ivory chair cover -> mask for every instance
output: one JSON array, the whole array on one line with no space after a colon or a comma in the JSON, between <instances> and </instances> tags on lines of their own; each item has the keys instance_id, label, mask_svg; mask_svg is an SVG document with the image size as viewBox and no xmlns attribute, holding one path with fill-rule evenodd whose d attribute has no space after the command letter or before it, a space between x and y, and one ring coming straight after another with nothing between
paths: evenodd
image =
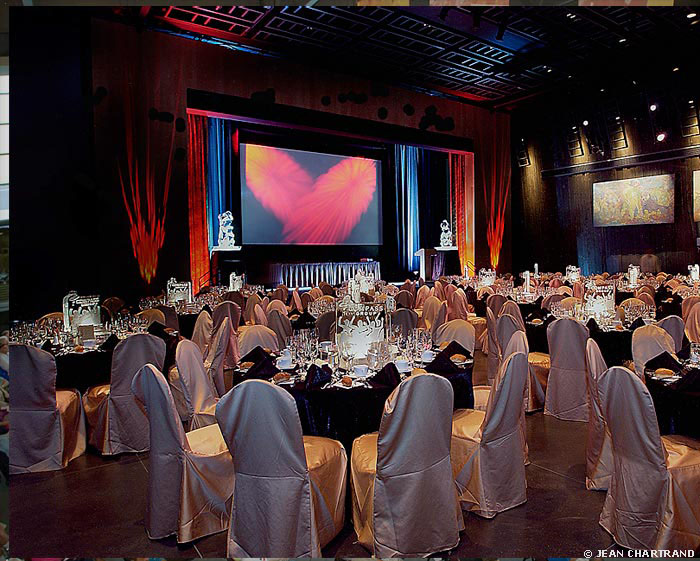
<instances>
[{"instance_id":1,"label":"ivory chair cover","mask_svg":"<svg viewBox=\"0 0 700 561\"><path fill-rule=\"evenodd\" d=\"M683 321L678 315L670 315L656 322L657 326L663 329L670 334L674 341L674 345L676 353L682 349L684 341L684 336L685 326Z\"/></svg>"},{"instance_id":2,"label":"ivory chair cover","mask_svg":"<svg viewBox=\"0 0 700 561\"><path fill-rule=\"evenodd\" d=\"M639 376L641 380L644 380L644 367L647 362L665 352L667 352L675 357L675 345L673 339L670 334L660 327L653 325L645 325L634 330L632 337L632 354L635 372Z\"/></svg>"},{"instance_id":3,"label":"ivory chair cover","mask_svg":"<svg viewBox=\"0 0 700 561\"><path fill-rule=\"evenodd\" d=\"M197 346L190 341L184 339L178 343L176 350L176 368L171 371L177 374L177 379L170 378L169 382L175 399L175 389L179 390L182 394L187 413L186 424L191 430L217 423L215 417L215 408L218 401L216 390L206 372L202 357Z\"/></svg>"},{"instance_id":4,"label":"ivory chair cover","mask_svg":"<svg viewBox=\"0 0 700 561\"><path fill-rule=\"evenodd\" d=\"M435 344L449 343L453 341L457 342L473 355L475 347L475 329L468 321L461 319L454 319L443 324L437 329L433 340Z\"/></svg>"},{"instance_id":5,"label":"ivory chair cover","mask_svg":"<svg viewBox=\"0 0 700 561\"><path fill-rule=\"evenodd\" d=\"M284 314L278 310L271 310L268 315L268 327L274 331L277 337L278 344L278 348L282 349L286 347L287 338L292 335L293 330L291 322L286 314ZM279 300L275 300L275 302L280 302Z\"/></svg>"},{"instance_id":6,"label":"ivory chair cover","mask_svg":"<svg viewBox=\"0 0 700 561\"><path fill-rule=\"evenodd\" d=\"M494 290L489 286L482 286L484 287L479 287L477 291L477 299L481 300L484 296L489 297L487 296L492 295L494 294Z\"/></svg>"},{"instance_id":7,"label":"ivory chair cover","mask_svg":"<svg viewBox=\"0 0 700 561\"><path fill-rule=\"evenodd\" d=\"M268 305L269 305L270 300L269 296L266 296L261 300L260 305L261 309L264 315ZM255 308L254 310L254 320L255 318Z\"/></svg>"},{"instance_id":8,"label":"ivory chair cover","mask_svg":"<svg viewBox=\"0 0 700 561\"><path fill-rule=\"evenodd\" d=\"M213 328L213 333L217 330L225 317L228 317L230 321L232 330L237 333L240 322L241 314L241 308L237 303L229 301L224 301L217 305L212 312Z\"/></svg>"},{"instance_id":9,"label":"ivory chair cover","mask_svg":"<svg viewBox=\"0 0 700 561\"><path fill-rule=\"evenodd\" d=\"M213 321L210 314L207 310L202 310L198 316L193 330L192 341L196 343L203 357L207 355L213 332Z\"/></svg>"},{"instance_id":10,"label":"ivory chair cover","mask_svg":"<svg viewBox=\"0 0 700 561\"><path fill-rule=\"evenodd\" d=\"M102 307L103 306L109 310L110 314L114 317L126 304L124 300L116 296L106 298L102 303Z\"/></svg>"},{"instance_id":11,"label":"ivory chair cover","mask_svg":"<svg viewBox=\"0 0 700 561\"><path fill-rule=\"evenodd\" d=\"M700 545L700 502L697 497L700 486L700 441L680 436L660 436L656 415L652 399L644 383L631 371L622 367L612 367L605 371L597 381L604 417L610 432L614 454L614 468L600 519L601 526L608 531L620 546L635 549L699 549Z\"/></svg>"},{"instance_id":12,"label":"ivory chair cover","mask_svg":"<svg viewBox=\"0 0 700 561\"><path fill-rule=\"evenodd\" d=\"M563 298L560 302L562 310L573 310L577 304L580 304L580 301L576 298L571 296Z\"/></svg>"},{"instance_id":13,"label":"ivory chair cover","mask_svg":"<svg viewBox=\"0 0 700 561\"><path fill-rule=\"evenodd\" d=\"M336 320L336 314L333 310L322 313L317 319L315 323L319 341L332 341L334 338L334 328Z\"/></svg>"},{"instance_id":14,"label":"ivory chair cover","mask_svg":"<svg viewBox=\"0 0 700 561\"><path fill-rule=\"evenodd\" d=\"M449 319L452 320L458 319L467 320L469 316L468 311L468 304L466 296L463 290L457 289L452 294L449 309Z\"/></svg>"},{"instance_id":15,"label":"ivory chair cover","mask_svg":"<svg viewBox=\"0 0 700 561\"><path fill-rule=\"evenodd\" d=\"M561 286L557 288L557 293L570 297L573 297L573 291L571 287L565 286Z\"/></svg>"},{"instance_id":16,"label":"ivory chair cover","mask_svg":"<svg viewBox=\"0 0 700 561\"><path fill-rule=\"evenodd\" d=\"M432 323L431 329L431 333L433 337L441 325L443 325L447 320L447 302L443 301L438 309L438 311Z\"/></svg>"},{"instance_id":17,"label":"ivory chair cover","mask_svg":"<svg viewBox=\"0 0 700 561\"><path fill-rule=\"evenodd\" d=\"M414 302L414 296L409 291L405 290L400 290L395 297L396 304L400 305L404 308L412 309Z\"/></svg>"},{"instance_id":18,"label":"ivory chair cover","mask_svg":"<svg viewBox=\"0 0 700 561\"><path fill-rule=\"evenodd\" d=\"M239 352L237 339L231 328L231 324L228 318L225 317L218 329L214 334L208 353L205 359L204 364L210 384L215 388L218 395L220 396L224 394L226 390L225 378L224 374L225 366L225 361L228 355L232 342L234 338L236 342L236 352ZM240 358L240 356L236 356L236 364ZM251 328L246 328L246 332L250 329Z\"/></svg>"},{"instance_id":19,"label":"ivory chair cover","mask_svg":"<svg viewBox=\"0 0 700 561\"><path fill-rule=\"evenodd\" d=\"M436 316L441 305L440 300L434 296L429 296L426 300L423 307L422 318L422 322L427 329L431 329L434 320Z\"/></svg>"},{"instance_id":20,"label":"ivory chair cover","mask_svg":"<svg viewBox=\"0 0 700 561\"><path fill-rule=\"evenodd\" d=\"M55 390L56 366L53 355L36 347L11 343L9 351L13 382L11 402L10 474L58 470L66 467L71 460L83 454L86 448L85 420L79 391L75 390Z\"/></svg>"},{"instance_id":21,"label":"ivory chair cover","mask_svg":"<svg viewBox=\"0 0 700 561\"><path fill-rule=\"evenodd\" d=\"M686 285L680 285L673 288L672 293L675 296L685 299L692 295L692 288Z\"/></svg>"},{"instance_id":22,"label":"ivory chair cover","mask_svg":"<svg viewBox=\"0 0 700 561\"><path fill-rule=\"evenodd\" d=\"M441 301L445 301L446 299L444 288L443 284L439 281L435 281L432 295L439 299Z\"/></svg>"},{"instance_id":23,"label":"ivory chair cover","mask_svg":"<svg viewBox=\"0 0 700 561\"><path fill-rule=\"evenodd\" d=\"M257 346L261 346L264 349L268 349L275 352L279 350L276 333L266 326L258 325L248 327L241 335L240 340L240 351L242 356L246 355L250 351Z\"/></svg>"},{"instance_id":24,"label":"ivory chair cover","mask_svg":"<svg viewBox=\"0 0 700 561\"><path fill-rule=\"evenodd\" d=\"M403 381L387 399L378 432L364 435L354 440L351 459L353 523L359 542L377 558L406 557L428 557L431 553L449 550L459 543L459 531L464 528L450 462L451 411L453 406L453 389L444 377L431 374L417 374Z\"/></svg>"},{"instance_id":25,"label":"ivory chair cover","mask_svg":"<svg viewBox=\"0 0 700 561\"><path fill-rule=\"evenodd\" d=\"M565 298L564 295L558 294L550 294L544 298L541 304L541 308L544 309L550 310L552 305L557 302L561 302Z\"/></svg>"},{"instance_id":26,"label":"ivory chair cover","mask_svg":"<svg viewBox=\"0 0 700 561\"><path fill-rule=\"evenodd\" d=\"M452 306L451 305L453 295L457 289L457 286L450 283L449 283L444 286L445 299L448 304L448 308Z\"/></svg>"},{"instance_id":27,"label":"ivory chair cover","mask_svg":"<svg viewBox=\"0 0 700 561\"><path fill-rule=\"evenodd\" d=\"M176 534L178 543L185 543L215 533L223 531L227 528L234 485L234 472L229 453L218 426L214 424L185 433L179 419L169 387L160 371L153 364L147 364L135 375L132 382L132 392L146 409L150 428L149 476L147 510L145 521L147 535L152 539L159 539Z\"/></svg>"},{"instance_id":28,"label":"ivory chair cover","mask_svg":"<svg viewBox=\"0 0 700 561\"><path fill-rule=\"evenodd\" d=\"M628 298L621 302L617 310L617 315L620 320L624 320L626 313L628 307L633 306L642 306L646 304L641 300L635 297L632 298Z\"/></svg>"},{"instance_id":29,"label":"ivory chair cover","mask_svg":"<svg viewBox=\"0 0 700 561\"><path fill-rule=\"evenodd\" d=\"M553 322L548 326L547 333L550 355L550 367L545 400L545 414L554 416L562 420L580 421L588 422L588 399L586 375L585 350L586 342L589 336L589 329L572 318L561 318Z\"/></svg>"},{"instance_id":30,"label":"ivory chair cover","mask_svg":"<svg viewBox=\"0 0 700 561\"><path fill-rule=\"evenodd\" d=\"M686 320L685 320L685 333L691 343L700 343L700 306L694 306L690 311Z\"/></svg>"},{"instance_id":31,"label":"ivory chair cover","mask_svg":"<svg viewBox=\"0 0 700 561\"><path fill-rule=\"evenodd\" d=\"M488 345L484 343L487 339L487 323L486 318L476 316L473 314L468 317L469 323L474 327L476 340L475 341L475 349L484 350L484 352L488 352Z\"/></svg>"},{"instance_id":32,"label":"ivory chair cover","mask_svg":"<svg viewBox=\"0 0 700 561\"><path fill-rule=\"evenodd\" d=\"M605 361L595 340L589 337L586 346L586 370L588 383L589 415L586 444L586 489L591 490L607 490L612 473L613 465L613 457L612 444L609 432L603 416L602 409L597 387L598 380L607 367Z\"/></svg>"},{"instance_id":33,"label":"ivory chair cover","mask_svg":"<svg viewBox=\"0 0 700 561\"><path fill-rule=\"evenodd\" d=\"M523 402L528 370L526 354L516 351L505 359L499 370L490 394L486 412L467 409L456 410L453 416L451 452L452 471L458 487L462 509L486 518L492 518L498 513L515 507L526 502L525 456L521 425L523 414Z\"/></svg>"},{"instance_id":34,"label":"ivory chair cover","mask_svg":"<svg viewBox=\"0 0 700 561\"><path fill-rule=\"evenodd\" d=\"M328 294L325 294L320 297L317 299L326 302L331 303L335 302L335 298L332 296Z\"/></svg>"},{"instance_id":35,"label":"ivory chair cover","mask_svg":"<svg viewBox=\"0 0 700 561\"><path fill-rule=\"evenodd\" d=\"M689 296L682 301L681 309L682 313L682 317L683 321L687 323L689 315L691 310L700 300L700 296Z\"/></svg>"},{"instance_id":36,"label":"ivory chair cover","mask_svg":"<svg viewBox=\"0 0 700 561\"><path fill-rule=\"evenodd\" d=\"M508 355L504 355L506 347L512 336L517 331L524 331L516 318L508 314L502 314L496 321L496 340L499 357L499 366Z\"/></svg>"},{"instance_id":37,"label":"ivory chair cover","mask_svg":"<svg viewBox=\"0 0 700 561\"><path fill-rule=\"evenodd\" d=\"M248 296L243 314L244 320L245 323L251 325L254 321L254 314L255 306L263 303L258 294L255 293Z\"/></svg>"},{"instance_id":38,"label":"ivory chair cover","mask_svg":"<svg viewBox=\"0 0 700 561\"><path fill-rule=\"evenodd\" d=\"M561 287L563 285L563 281L559 278L554 278L549 282L549 287L553 289Z\"/></svg>"},{"instance_id":39,"label":"ivory chair cover","mask_svg":"<svg viewBox=\"0 0 700 561\"><path fill-rule=\"evenodd\" d=\"M518 325L521 329L525 330L525 325L520 308L517 303L511 300L507 300L504 304L499 313L499 317L505 314L511 315L517 321Z\"/></svg>"},{"instance_id":40,"label":"ivory chair cover","mask_svg":"<svg viewBox=\"0 0 700 561\"><path fill-rule=\"evenodd\" d=\"M307 309L309 304L313 299L310 294L309 292L304 292L306 293L301 294L300 299L302 303L303 309L302 311Z\"/></svg>"},{"instance_id":41,"label":"ivory chair cover","mask_svg":"<svg viewBox=\"0 0 700 561\"><path fill-rule=\"evenodd\" d=\"M413 329L417 327L418 321L418 315L413 309L403 308L397 310L391 314L391 326L400 326L403 337L407 337L411 333Z\"/></svg>"},{"instance_id":42,"label":"ivory chair cover","mask_svg":"<svg viewBox=\"0 0 700 561\"><path fill-rule=\"evenodd\" d=\"M309 292L310 297L314 300L320 298L325 295L324 294L319 287L313 287Z\"/></svg>"},{"instance_id":43,"label":"ivory chair cover","mask_svg":"<svg viewBox=\"0 0 700 561\"><path fill-rule=\"evenodd\" d=\"M415 303L415 309L422 309L426 300L430 295L430 288L426 285L422 285L417 291Z\"/></svg>"},{"instance_id":44,"label":"ivory chair cover","mask_svg":"<svg viewBox=\"0 0 700 561\"><path fill-rule=\"evenodd\" d=\"M287 391L263 380L248 380L236 386L221 399L216 409L216 417L232 456L236 479L228 538L227 557L321 557L321 549L342 529L344 522L347 458L342 444L327 438L303 435L295 400Z\"/></svg>"},{"instance_id":45,"label":"ivory chair cover","mask_svg":"<svg viewBox=\"0 0 700 561\"><path fill-rule=\"evenodd\" d=\"M145 364L153 364L161 368L165 360L166 346L164 340L149 334L134 334L117 344L113 352L110 384L89 388L83 397L83 404L89 428L89 441L102 455L113 455L128 452L140 452L147 451L149 447L149 429L148 420L142 407L137 401L131 391L131 384L134 376Z\"/></svg>"},{"instance_id":46,"label":"ivory chair cover","mask_svg":"<svg viewBox=\"0 0 700 561\"><path fill-rule=\"evenodd\" d=\"M492 294L487 298L486 303L487 308L492 311L496 320L499 316L503 306L507 301L506 297L500 294Z\"/></svg>"},{"instance_id":47,"label":"ivory chair cover","mask_svg":"<svg viewBox=\"0 0 700 561\"><path fill-rule=\"evenodd\" d=\"M298 289L295 289L292 293L292 309L296 309L299 313L303 312L304 308Z\"/></svg>"},{"instance_id":48,"label":"ivory chair cover","mask_svg":"<svg viewBox=\"0 0 700 561\"><path fill-rule=\"evenodd\" d=\"M328 295L332 296L335 294L335 290L333 288L329 283L322 281L319 284L319 289L322 291L323 295Z\"/></svg>"},{"instance_id":49,"label":"ivory chair cover","mask_svg":"<svg viewBox=\"0 0 700 561\"><path fill-rule=\"evenodd\" d=\"M254 309L254 315L253 320L255 325L260 325L267 326L267 318L263 310L261 305L256 305Z\"/></svg>"},{"instance_id":50,"label":"ivory chair cover","mask_svg":"<svg viewBox=\"0 0 700 561\"><path fill-rule=\"evenodd\" d=\"M288 312L286 305L282 301L278 299L274 299L268 304L266 312L268 318L271 311L275 310L282 314L282 315L287 316Z\"/></svg>"},{"instance_id":51,"label":"ivory chair cover","mask_svg":"<svg viewBox=\"0 0 700 561\"><path fill-rule=\"evenodd\" d=\"M176 331L179 331L179 322L176 310L175 310L174 306L162 304L155 307L164 314L165 322L165 326Z\"/></svg>"},{"instance_id":52,"label":"ivory chair cover","mask_svg":"<svg viewBox=\"0 0 700 561\"><path fill-rule=\"evenodd\" d=\"M638 294L636 298L643 302L645 305L655 307L656 305L653 297L646 292L642 292Z\"/></svg>"},{"instance_id":53,"label":"ivory chair cover","mask_svg":"<svg viewBox=\"0 0 700 561\"><path fill-rule=\"evenodd\" d=\"M652 298L653 299L655 295L655 291L654 288L648 285L642 285L636 292L636 297L639 297L640 294L645 293L649 294Z\"/></svg>"},{"instance_id":54,"label":"ivory chair cover","mask_svg":"<svg viewBox=\"0 0 700 561\"><path fill-rule=\"evenodd\" d=\"M152 308L141 311L136 314L135 313L136 317L142 318L148 320L148 327L155 322L159 322L161 324L165 326L166 322L164 313L158 309Z\"/></svg>"},{"instance_id":55,"label":"ivory chair cover","mask_svg":"<svg viewBox=\"0 0 700 561\"><path fill-rule=\"evenodd\" d=\"M415 297L416 292L415 287L415 283L410 280L411 279L406 279L404 283L401 285L400 290L404 290L409 292L410 293Z\"/></svg>"},{"instance_id":56,"label":"ivory chair cover","mask_svg":"<svg viewBox=\"0 0 700 561\"><path fill-rule=\"evenodd\" d=\"M487 319L488 355L487 353L487 377L490 385L491 385L496 376L498 370L500 355L497 340L497 326L496 317L491 309L487 307L486 309Z\"/></svg>"}]
</instances>

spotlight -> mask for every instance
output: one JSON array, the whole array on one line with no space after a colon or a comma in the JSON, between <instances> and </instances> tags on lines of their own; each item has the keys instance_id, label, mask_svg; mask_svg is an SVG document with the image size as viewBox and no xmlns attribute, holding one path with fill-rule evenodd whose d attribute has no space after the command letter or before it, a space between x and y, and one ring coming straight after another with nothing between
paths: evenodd
<instances>
[{"instance_id":1,"label":"spotlight","mask_svg":"<svg viewBox=\"0 0 700 561\"><path fill-rule=\"evenodd\" d=\"M679 71L679 67L675 67L671 70L673 70L673 72L675 72Z\"/></svg>"},{"instance_id":2,"label":"spotlight","mask_svg":"<svg viewBox=\"0 0 700 561\"><path fill-rule=\"evenodd\" d=\"M600 92L604 93L606 91L604 90L606 89L602 88L601 87Z\"/></svg>"},{"instance_id":3,"label":"spotlight","mask_svg":"<svg viewBox=\"0 0 700 561\"><path fill-rule=\"evenodd\" d=\"M547 70L547 73L551 73L552 71L551 67L550 69L549 67Z\"/></svg>"},{"instance_id":4,"label":"spotlight","mask_svg":"<svg viewBox=\"0 0 700 561\"><path fill-rule=\"evenodd\" d=\"M621 38L617 41L620 43L623 43L627 41L627 39L625 38Z\"/></svg>"},{"instance_id":5,"label":"spotlight","mask_svg":"<svg viewBox=\"0 0 700 561\"><path fill-rule=\"evenodd\" d=\"M692 19L696 17L698 15L694 12L690 12L686 17L689 19Z\"/></svg>"},{"instance_id":6,"label":"spotlight","mask_svg":"<svg viewBox=\"0 0 700 561\"><path fill-rule=\"evenodd\" d=\"M665 141L666 135L663 131L656 136L656 140L659 142Z\"/></svg>"},{"instance_id":7,"label":"spotlight","mask_svg":"<svg viewBox=\"0 0 700 561\"><path fill-rule=\"evenodd\" d=\"M651 104L649 108L651 112L656 111L657 107L657 105L655 104Z\"/></svg>"},{"instance_id":8,"label":"spotlight","mask_svg":"<svg viewBox=\"0 0 700 561\"><path fill-rule=\"evenodd\" d=\"M588 120L585 120L582 122L583 126L588 126L589 122Z\"/></svg>"}]
</instances>

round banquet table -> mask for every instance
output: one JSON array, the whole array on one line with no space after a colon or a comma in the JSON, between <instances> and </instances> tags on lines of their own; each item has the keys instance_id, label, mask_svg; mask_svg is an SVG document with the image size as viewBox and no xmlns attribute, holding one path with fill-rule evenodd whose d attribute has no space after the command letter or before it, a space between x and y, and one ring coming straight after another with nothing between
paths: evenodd
<instances>
[{"instance_id":1,"label":"round banquet table","mask_svg":"<svg viewBox=\"0 0 700 561\"><path fill-rule=\"evenodd\" d=\"M696 369L686 373L684 377L693 377L695 380L684 380L686 387L679 387L679 382L669 383L651 376L649 372L645 372L646 385L653 400L661 434L676 434L696 438L700 438L700 393L700 372Z\"/></svg>"},{"instance_id":2,"label":"round banquet table","mask_svg":"<svg viewBox=\"0 0 700 561\"><path fill-rule=\"evenodd\" d=\"M311 389L306 388L303 381L292 386L284 384L279 386L290 392L296 402L304 435L329 437L341 442L349 452L355 438L378 430L386 400L395 388L376 384L372 387L340 388L335 387ZM451 383L454 393L454 408L473 408L474 404L472 381L473 365L456 374L444 375ZM234 372L233 383L235 385L247 379L244 372Z\"/></svg>"},{"instance_id":3,"label":"round banquet table","mask_svg":"<svg viewBox=\"0 0 700 561\"><path fill-rule=\"evenodd\" d=\"M191 339L194 329L195 324L199 314L195 313L182 313L178 315L178 319L179 331L181 335L187 339Z\"/></svg>"}]
</instances>

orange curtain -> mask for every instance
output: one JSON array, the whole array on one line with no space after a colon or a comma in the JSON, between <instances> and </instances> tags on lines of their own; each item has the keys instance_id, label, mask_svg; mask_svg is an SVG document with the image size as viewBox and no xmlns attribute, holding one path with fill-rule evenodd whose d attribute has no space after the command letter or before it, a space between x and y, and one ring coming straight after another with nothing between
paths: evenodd
<instances>
[{"instance_id":1,"label":"orange curtain","mask_svg":"<svg viewBox=\"0 0 700 561\"><path fill-rule=\"evenodd\" d=\"M193 290L195 294L204 286L208 285L210 281L209 277L210 267L208 245L208 236L206 212L207 128L207 122L206 117L195 115L188 115L188 129L189 133L188 154L188 194L189 216L190 256L190 272Z\"/></svg>"},{"instance_id":2,"label":"orange curtain","mask_svg":"<svg viewBox=\"0 0 700 561\"><path fill-rule=\"evenodd\" d=\"M458 249L462 273L467 266L469 276L473 275L475 271L474 198L474 155L470 153L449 153L450 184L450 202L455 229L453 231Z\"/></svg>"}]
</instances>

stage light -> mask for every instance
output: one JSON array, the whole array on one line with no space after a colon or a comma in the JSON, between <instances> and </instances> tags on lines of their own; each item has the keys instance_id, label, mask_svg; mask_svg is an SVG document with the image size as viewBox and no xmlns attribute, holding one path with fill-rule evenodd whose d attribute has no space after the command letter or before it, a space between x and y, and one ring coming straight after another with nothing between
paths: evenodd
<instances>
[{"instance_id":1,"label":"stage light","mask_svg":"<svg viewBox=\"0 0 700 561\"><path fill-rule=\"evenodd\" d=\"M551 73L552 71L551 67L550 69L549 67L547 70L548 73Z\"/></svg>"},{"instance_id":2,"label":"stage light","mask_svg":"<svg viewBox=\"0 0 700 561\"><path fill-rule=\"evenodd\" d=\"M617 41L620 43L623 43L627 41L627 39L625 38L621 38Z\"/></svg>"},{"instance_id":3,"label":"stage light","mask_svg":"<svg viewBox=\"0 0 700 561\"><path fill-rule=\"evenodd\" d=\"M651 104L649 108L651 112L656 111L657 107L657 105L655 104Z\"/></svg>"},{"instance_id":4,"label":"stage light","mask_svg":"<svg viewBox=\"0 0 700 561\"><path fill-rule=\"evenodd\" d=\"M584 125L582 126L588 126L589 122L588 120L584 120L582 124Z\"/></svg>"},{"instance_id":5,"label":"stage light","mask_svg":"<svg viewBox=\"0 0 700 561\"><path fill-rule=\"evenodd\" d=\"M604 90L606 89L602 88L601 87L600 92L604 92L603 93L606 91Z\"/></svg>"},{"instance_id":6,"label":"stage light","mask_svg":"<svg viewBox=\"0 0 700 561\"><path fill-rule=\"evenodd\" d=\"M666 134L662 132L656 136L656 140L659 142L661 142L665 140L666 136Z\"/></svg>"},{"instance_id":7,"label":"stage light","mask_svg":"<svg viewBox=\"0 0 700 561\"><path fill-rule=\"evenodd\" d=\"M687 16L686 16L688 19L692 19L696 17L698 15L694 12L690 12L692 13L687 14Z\"/></svg>"},{"instance_id":8,"label":"stage light","mask_svg":"<svg viewBox=\"0 0 700 561\"><path fill-rule=\"evenodd\" d=\"M679 71L679 67L674 67L673 70L673 72L675 72Z\"/></svg>"}]
</instances>

